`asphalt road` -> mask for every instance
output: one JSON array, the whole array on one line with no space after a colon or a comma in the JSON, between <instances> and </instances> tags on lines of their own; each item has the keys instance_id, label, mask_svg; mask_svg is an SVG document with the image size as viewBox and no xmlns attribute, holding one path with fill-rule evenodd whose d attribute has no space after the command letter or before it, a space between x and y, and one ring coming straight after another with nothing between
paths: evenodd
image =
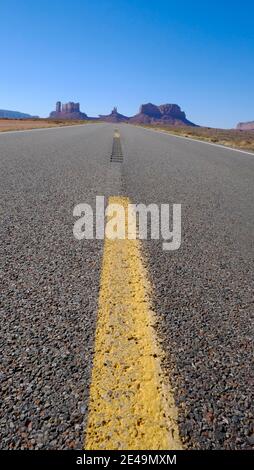
<instances>
[{"instance_id":1,"label":"asphalt road","mask_svg":"<svg viewBox=\"0 0 254 470\"><path fill-rule=\"evenodd\" d=\"M3 288L1 299L1 390L4 398L1 402L1 448L82 448L84 423L87 410L88 385L90 376L96 316L102 246L101 241L76 241L73 236L73 207L82 201L94 205L95 194L103 194L108 163L107 158L112 146L112 131L105 126L88 125L83 127L25 132L0 136L1 184L1 281Z\"/></svg>"},{"instance_id":2,"label":"asphalt road","mask_svg":"<svg viewBox=\"0 0 254 470\"><path fill-rule=\"evenodd\" d=\"M164 252L160 241L143 241L143 250L153 287L152 302L158 316L157 329L165 352L164 369L173 387L178 408L181 437L186 448L219 449L249 448L254 444L253 413L253 206L254 156L179 138L127 125L118 125L123 151L123 163L117 167L109 163L115 125L104 124L0 135L1 250L1 282L3 286L1 298L1 387L3 398L1 402L0 436L1 448L82 448L86 421L103 245L102 241L78 241L73 238L73 207L82 201L94 205L96 195L125 194L135 203L182 203L182 246L177 252Z\"/></svg>"}]
</instances>

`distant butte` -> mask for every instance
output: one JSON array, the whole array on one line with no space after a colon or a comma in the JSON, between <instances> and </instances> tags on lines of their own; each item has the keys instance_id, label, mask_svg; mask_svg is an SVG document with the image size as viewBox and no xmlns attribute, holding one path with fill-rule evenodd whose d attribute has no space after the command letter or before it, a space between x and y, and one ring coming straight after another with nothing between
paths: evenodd
<instances>
[{"instance_id":1,"label":"distant butte","mask_svg":"<svg viewBox=\"0 0 254 470\"><path fill-rule=\"evenodd\" d=\"M140 109L138 114L130 118L130 123L147 124L159 124L175 126L195 126L195 124L186 119L186 115L177 104L163 104L158 106L151 103L141 105Z\"/></svg>"},{"instance_id":2,"label":"distant butte","mask_svg":"<svg viewBox=\"0 0 254 470\"><path fill-rule=\"evenodd\" d=\"M56 104L56 110L50 113L50 118L52 119L69 120L87 120L88 116L84 113L80 112L80 105L79 103L69 102L65 104L62 104L59 100Z\"/></svg>"},{"instance_id":3,"label":"distant butte","mask_svg":"<svg viewBox=\"0 0 254 470\"><path fill-rule=\"evenodd\" d=\"M130 119L128 117L123 115L119 113L118 112L116 107L114 107L112 111L109 115L99 115L99 119L107 122L111 122L115 123L120 122L126 122Z\"/></svg>"}]
</instances>

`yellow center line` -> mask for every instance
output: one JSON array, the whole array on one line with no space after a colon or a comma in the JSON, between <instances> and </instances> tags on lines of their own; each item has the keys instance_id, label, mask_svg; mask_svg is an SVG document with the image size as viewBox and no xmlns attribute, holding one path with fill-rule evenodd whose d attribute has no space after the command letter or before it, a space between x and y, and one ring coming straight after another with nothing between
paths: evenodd
<instances>
[{"instance_id":1,"label":"yellow center line","mask_svg":"<svg viewBox=\"0 0 254 470\"><path fill-rule=\"evenodd\" d=\"M182 448L177 426L177 413L172 392L165 382L160 364L161 352L157 344L153 326L154 318L149 302L150 288L142 259L138 240L119 239L113 240L106 238L104 250L95 345L95 352L91 383L89 409L85 442L85 449L90 450L161 450L174 450ZM127 220L127 207L130 202L127 197L109 197L109 203L123 205Z\"/></svg>"}]
</instances>

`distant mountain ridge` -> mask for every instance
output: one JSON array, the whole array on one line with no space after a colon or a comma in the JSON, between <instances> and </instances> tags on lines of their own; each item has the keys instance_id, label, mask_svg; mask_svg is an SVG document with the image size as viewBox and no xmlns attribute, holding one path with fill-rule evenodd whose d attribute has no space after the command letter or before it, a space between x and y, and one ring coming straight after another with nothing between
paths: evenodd
<instances>
[{"instance_id":1,"label":"distant mountain ridge","mask_svg":"<svg viewBox=\"0 0 254 470\"><path fill-rule=\"evenodd\" d=\"M187 120L186 115L177 104L163 104L158 106L150 103L140 105L139 113L131 117L128 117L118 113L116 107L112 110L111 114L107 115L100 115L98 119L109 122L129 122L135 124L158 124L174 126L197 126L193 123L191 121Z\"/></svg>"},{"instance_id":2,"label":"distant mountain ridge","mask_svg":"<svg viewBox=\"0 0 254 470\"><path fill-rule=\"evenodd\" d=\"M126 116L119 113L116 107L114 107L111 113L107 115L99 115L99 117L88 117L84 112L80 112L80 103L69 102L63 105L59 100L56 104L55 111L50 113L50 119L75 120L79 119L82 120L97 120L115 123L128 122L135 124L155 124L153 125L161 124L167 126L197 126L187 119L185 112L181 110L180 106L176 104L168 104L156 105L151 103L143 104L141 105L138 113L131 117Z\"/></svg>"},{"instance_id":3,"label":"distant mountain ridge","mask_svg":"<svg viewBox=\"0 0 254 470\"><path fill-rule=\"evenodd\" d=\"M33 116L29 114L16 111L4 110L0 110L0 118L17 119L25 119L38 118L38 116Z\"/></svg>"}]
</instances>

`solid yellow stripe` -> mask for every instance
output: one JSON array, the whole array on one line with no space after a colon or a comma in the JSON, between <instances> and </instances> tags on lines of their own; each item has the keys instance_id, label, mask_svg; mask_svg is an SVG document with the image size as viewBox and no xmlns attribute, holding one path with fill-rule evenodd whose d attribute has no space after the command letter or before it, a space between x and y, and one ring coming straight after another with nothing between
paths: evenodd
<instances>
[{"instance_id":1,"label":"solid yellow stripe","mask_svg":"<svg viewBox=\"0 0 254 470\"><path fill-rule=\"evenodd\" d=\"M153 315L150 308L148 294L150 289L142 262L138 240L113 240L105 239L97 327L95 343L95 353L90 393L90 401L85 443L85 449L94 450L116 450L155 449L174 450L182 448L176 422L177 414L171 390L166 388L160 364L161 353L157 345L153 326ZM129 199L122 197L110 197L109 204L118 203L125 207L126 219Z\"/></svg>"}]
</instances>

